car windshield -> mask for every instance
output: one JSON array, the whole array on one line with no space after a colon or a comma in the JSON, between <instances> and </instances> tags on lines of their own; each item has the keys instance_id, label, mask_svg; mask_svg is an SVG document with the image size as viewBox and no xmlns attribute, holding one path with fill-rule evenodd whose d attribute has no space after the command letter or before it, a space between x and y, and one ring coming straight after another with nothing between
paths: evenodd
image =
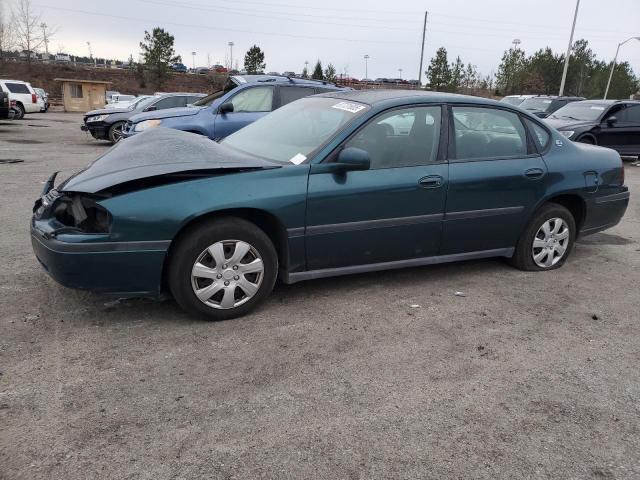
<instances>
[{"instance_id":1,"label":"car windshield","mask_svg":"<svg viewBox=\"0 0 640 480\"><path fill-rule=\"evenodd\" d=\"M524 100L524 98L520 97L511 97L507 96L509 97L505 97L500 100L501 102L516 106L521 104Z\"/></svg>"},{"instance_id":2,"label":"car windshield","mask_svg":"<svg viewBox=\"0 0 640 480\"><path fill-rule=\"evenodd\" d=\"M152 96L150 97L144 98L136 101L130 105L129 109L132 110L142 110L148 106L155 101L158 97L156 96Z\"/></svg>"},{"instance_id":3,"label":"car windshield","mask_svg":"<svg viewBox=\"0 0 640 480\"><path fill-rule=\"evenodd\" d=\"M574 120L580 120L589 121L598 119L603 113L608 106L599 104L580 102L572 102L554 112L551 116L551 118L562 118Z\"/></svg>"},{"instance_id":4,"label":"car windshield","mask_svg":"<svg viewBox=\"0 0 640 480\"><path fill-rule=\"evenodd\" d=\"M238 86L236 82L229 80L225 85L223 89L212 93L204 97L197 101L192 104L194 106L208 106L215 100L219 98L224 95Z\"/></svg>"},{"instance_id":5,"label":"car windshield","mask_svg":"<svg viewBox=\"0 0 640 480\"><path fill-rule=\"evenodd\" d=\"M528 110L543 111L547 111L551 106L553 99L549 98L539 97L533 97L525 100L519 105L521 109L522 108Z\"/></svg>"},{"instance_id":6,"label":"car windshield","mask_svg":"<svg viewBox=\"0 0 640 480\"><path fill-rule=\"evenodd\" d=\"M293 102L280 108L224 139L223 143L228 146L253 155L280 162L302 163L313 152L325 143L342 127L367 111L369 107L365 104L326 97L308 97Z\"/></svg>"}]
</instances>

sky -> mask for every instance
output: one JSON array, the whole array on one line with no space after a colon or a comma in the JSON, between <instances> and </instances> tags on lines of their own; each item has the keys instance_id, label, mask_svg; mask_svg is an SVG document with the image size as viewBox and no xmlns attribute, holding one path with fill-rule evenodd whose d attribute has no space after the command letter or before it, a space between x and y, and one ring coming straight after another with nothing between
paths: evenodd
<instances>
[{"instance_id":1,"label":"sky","mask_svg":"<svg viewBox=\"0 0 640 480\"><path fill-rule=\"evenodd\" d=\"M242 65L245 51L256 43L265 53L266 71L301 71L308 60L310 71L318 58L325 65L331 62L339 73L359 78L365 77L365 55L369 55L367 74L369 78L394 77L413 79L418 77L424 10L428 10L423 72L438 47L446 46L451 62L459 55L464 63L473 63L485 75L497 71L502 54L517 38L527 55L548 45L556 52L566 52L576 0L466 0L425 1L411 0L393 2L378 0L224 0L112 0L108 2L91 0L31 0L34 8L56 32L50 43L50 51L63 49L66 53L88 55L87 42L91 42L93 56L126 60L132 54L137 60L144 31L159 25L175 36L175 49L189 67L194 66L192 52L196 51L195 66L206 66L208 62L225 64L230 54L229 42L234 42L232 57ZM581 0L574 39L586 38L599 59L612 60L619 42L633 36L640 36L640 0ZM633 40L620 47L619 61L629 61L636 74L640 74L640 41ZM0 0L10 9L15 0Z\"/></svg>"}]
</instances>

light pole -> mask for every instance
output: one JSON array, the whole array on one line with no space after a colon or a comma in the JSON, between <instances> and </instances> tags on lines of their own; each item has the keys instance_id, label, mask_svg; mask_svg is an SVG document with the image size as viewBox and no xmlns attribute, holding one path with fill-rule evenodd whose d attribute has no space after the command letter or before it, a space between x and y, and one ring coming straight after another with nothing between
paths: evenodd
<instances>
[{"instance_id":1,"label":"light pole","mask_svg":"<svg viewBox=\"0 0 640 480\"><path fill-rule=\"evenodd\" d=\"M399 75L400 80L402 80L402 73L403 69L401 68L398 69Z\"/></svg>"},{"instance_id":2,"label":"light pole","mask_svg":"<svg viewBox=\"0 0 640 480\"><path fill-rule=\"evenodd\" d=\"M234 43L235 42L231 41L227 43L230 48L230 66L229 70L233 70L233 49Z\"/></svg>"},{"instance_id":3,"label":"light pole","mask_svg":"<svg viewBox=\"0 0 640 480\"><path fill-rule=\"evenodd\" d=\"M619 51L620 47L626 43L634 39L639 40L640 40L640 36L635 36L637 37L632 37L618 44L616 51L616 52L612 65L606 88L604 95L604 99L607 99L607 97L612 78L616 64Z\"/></svg>"},{"instance_id":4,"label":"light pole","mask_svg":"<svg viewBox=\"0 0 640 480\"><path fill-rule=\"evenodd\" d=\"M365 79L368 79L368 59L371 57L367 54L365 54L363 58L364 58L365 62Z\"/></svg>"},{"instance_id":5,"label":"light pole","mask_svg":"<svg viewBox=\"0 0 640 480\"><path fill-rule=\"evenodd\" d=\"M306 77L304 78L308 78L309 74L308 69L308 64L309 64L308 60L305 60L304 65L305 63L305 73Z\"/></svg>"},{"instance_id":6,"label":"light pole","mask_svg":"<svg viewBox=\"0 0 640 480\"><path fill-rule=\"evenodd\" d=\"M195 70L195 60L196 52L194 51L191 52L192 56L192 65L194 72Z\"/></svg>"},{"instance_id":7,"label":"light pole","mask_svg":"<svg viewBox=\"0 0 640 480\"><path fill-rule=\"evenodd\" d=\"M43 22L43 23L40 24L40 28L42 29L43 33L43 40L45 47L45 51L47 58L48 61L49 59L49 52L48 50L49 38L46 32L47 27L48 28L47 24Z\"/></svg>"},{"instance_id":8,"label":"light pole","mask_svg":"<svg viewBox=\"0 0 640 480\"><path fill-rule=\"evenodd\" d=\"M574 15L569 42L566 54L565 61L561 83L559 92L559 96L563 96L566 78L569 62L570 54L573 43L573 39L575 27L576 22L580 3L580 0L577 0Z\"/></svg>"}]
</instances>

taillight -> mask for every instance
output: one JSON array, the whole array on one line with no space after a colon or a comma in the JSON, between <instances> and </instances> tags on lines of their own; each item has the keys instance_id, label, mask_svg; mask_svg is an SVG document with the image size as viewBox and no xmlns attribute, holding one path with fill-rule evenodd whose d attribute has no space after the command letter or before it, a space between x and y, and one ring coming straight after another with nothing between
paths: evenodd
<instances>
[{"instance_id":1,"label":"taillight","mask_svg":"<svg viewBox=\"0 0 640 480\"><path fill-rule=\"evenodd\" d=\"M33 94L31 94L32 99L32 103L37 103L37 96L34 92Z\"/></svg>"}]
</instances>

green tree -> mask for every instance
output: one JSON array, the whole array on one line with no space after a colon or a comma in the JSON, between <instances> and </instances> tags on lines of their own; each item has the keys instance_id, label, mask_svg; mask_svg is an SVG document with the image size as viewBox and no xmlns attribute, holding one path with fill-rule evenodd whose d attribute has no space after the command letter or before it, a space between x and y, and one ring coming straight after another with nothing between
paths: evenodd
<instances>
[{"instance_id":1,"label":"green tree","mask_svg":"<svg viewBox=\"0 0 640 480\"><path fill-rule=\"evenodd\" d=\"M312 79L321 80L323 80L324 76L323 75L322 65L320 60L318 60L314 68L314 70L312 74Z\"/></svg>"},{"instance_id":2,"label":"green tree","mask_svg":"<svg viewBox=\"0 0 640 480\"><path fill-rule=\"evenodd\" d=\"M174 37L162 28L157 27L150 33L146 30L144 41L140 43L145 67L145 72L149 82L157 88L161 88L170 76L170 65L181 61L181 57L175 53L174 46Z\"/></svg>"},{"instance_id":3,"label":"green tree","mask_svg":"<svg viewBox=\"0 0 640 480\"><path fill-rule=\"evenodd\" d=\"M330 63L329 63L326 68L324 72L324 79L330 82L335 82L337 78L336 75L336 70L334 66Z\"/></svg>"},{"instance_id":4,"label":"green tree","mask_svg":"<svg viewBox=\"0 0 640 480\"><path fill-rule=\"evenodd\" d=\"M244 68L248 74L256 74L261 72L265 69L266 65L264 61L265 54L256 44L249 49L245 55L244 60Z\"/></svg>"},{"instance_id":5,"label":"green tree","mask_svg":"<svg viewBox=\"0 0 640 480\"><path fill-rule=\"evenodd\" d=\"M431 59L430 64L426 72L427 77L429 80L430 86L432 90L441 91L447 89L451 81L451 71L448 62L446 48L441 47L436 51L436 56Z\"/></svg>"},{"instance_id":6,"label":"green tree","mask_svg":"<svg viewBox=\"0 0 640 480\"><path fill-rule=\"evenodd\" d=\"M500 66L496 75L496 87L502 95L507 95L515 93L522 93L522 85L525 73L524 69L526 64L525 56L525 52L518 48L511 48L504 52Z\"/></svg>"},{"instance_id":7,"label":"green tree","mask_svg":"<svg viewBox=\"0 0 640 480\"><path fill-rule=\"evenodd\" d=\"M458 55L455 62L451 64L450 71L451 72L449 84L446 90L453 92L457 92L461 86L463 82L464 70L464 65L459 56Z\"/></svg>"},{"instance_id":8,"label":"green tree","mask_svg":"<svg viewBox=\"0 0 640 480\"><path fill-rule=\"evenodd\" d=\"M466 67L463 74L462 81L462 86L467 90L472 90L478 88L479 80L479 76L478 71L476 66L469 63Z\"/></svg>"},{"instance_id":9,"label":"green tree","mask_svg":"<svg viewBox=\"0 0 640 480\"><path fill-rule=\"evenodd\" d=\"M564 55L553 54L555 53L548 47L536 52L524 62L524 74L520 84L521 93L542 94L557 94L559 90L564 66Z\"/></svg>"},{"instance_id":10,"label":"green tree","mask_svg":"<svg viewBox=\"0 0 640 480\"><path fill-rule=\"evenodd\" d=\"M569 62L566 86L566 92L570 94L581 96L586 87L589 78L594 67L595 55L588 45L588 40L581 39L574 42Z\"/></svg>"}]
</instances>

